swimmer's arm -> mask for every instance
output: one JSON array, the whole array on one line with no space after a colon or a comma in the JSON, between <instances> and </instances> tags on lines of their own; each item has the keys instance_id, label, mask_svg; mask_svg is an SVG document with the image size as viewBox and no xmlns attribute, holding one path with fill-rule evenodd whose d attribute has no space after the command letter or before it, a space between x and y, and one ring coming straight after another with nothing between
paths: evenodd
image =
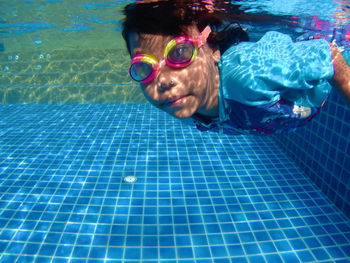
<instances>
[{"instance_id":1,"label":"swimmer's arm","mask_svg":"<svg viewBox=\"0 0 350 263\"><path fill-rule=\"evenodd\" d=\"M338 89L340 91L347 101L350 106L350 68L339 50L335 45L331 44L331 49L332 59L334 71L333 82Z\"/></svg>"}]
</instances>

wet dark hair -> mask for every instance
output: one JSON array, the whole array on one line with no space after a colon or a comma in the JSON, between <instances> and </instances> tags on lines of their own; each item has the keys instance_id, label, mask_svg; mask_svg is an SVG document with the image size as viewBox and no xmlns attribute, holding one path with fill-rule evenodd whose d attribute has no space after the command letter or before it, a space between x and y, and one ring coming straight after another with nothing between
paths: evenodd
<instances>
[{"instance_id":1,"label":"wet dark hair","mask_svg":"<svg viewBox=\"0 0 350 263\"><path fill-rule=\"evenodd\" d=\"M208 1L200 0L161 0L157 1L148 1L144 2L140 1L136 3L127 5L124 9L125 18L123 22L122 36L126 42L129 53L130 53L130 46L128 42L128 34L131 32L172 36L177 36L182 34L186 34L185 30L186 26L196 25L200 32L208 25L211 27L212 31L207 40L208 44L213 48L217 48L222 53L233 45L243 41L249 41L249 37L245 30L240 26L240 22L273 23L285 23L289 20L287 16L279 16L263 13L256 14L246 13L240 5L230 3L230 1L219 0L213 1L213 8L208 8Z\"/></svg>"},{"instance_id":2,"label":"wet dark hair","mask_svg":"<svg viewBox=\"0 0 350 263\"><path fill-rule=\"evenodd\" d=\"M160 34L170 36L175 36L185 34L184 30L186 26L196 25L200 32L208 25L213 29L208 39L208 44L213 47L219 48L222 53L232 45L240 42L249 40L248 34L241 28L238 22L240 16L244 14L244 11L240 10L238 5L229 4L228 1L215 1L215 7L211 9L207 7L205 1L194 1L169 0L154 2L129 4L124 9L125 18L123 25L122 35L127 44L128 50L130 54L128 39L128 33L133 32L151 34ZM229 20L226 19L230 16Z\"/></svg>"}]
</instances>

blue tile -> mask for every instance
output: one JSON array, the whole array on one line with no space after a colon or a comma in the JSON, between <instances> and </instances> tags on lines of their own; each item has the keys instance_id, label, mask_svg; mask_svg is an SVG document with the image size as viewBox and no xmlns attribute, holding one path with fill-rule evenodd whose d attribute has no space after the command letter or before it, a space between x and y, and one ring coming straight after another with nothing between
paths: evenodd
<instances>
[{"instance_id":1,"label":"blue tile","mask_svg":"<svg viewBox=\"0 0 350 263\"><path fill-rule=\"evenodd\" d=\"M231 259L231 263L248 263L248 260L244 257L235 257Z\"/></svg>"},{"instance_id":2,"label":"blue tile","mask_svg":"<svg viewBox=\"0 0 350 263\"><path fill-rule=\"evenodd\" d=\"M141 249L139 248L126 248L125 251L125 259L128 260L132 260L139 259L141 256Z\"/></svg>"},{"instance_id":3,"label":"blue tile","mask_svg":"<svg viewBox=\"0 0 350 263\"><path fill-rule=\"evenodd\" d=\"M302 240L300 239L292 239L289 241L292 247L296 250L305 249L306 247L306 246Z\"/></svg>"},{"instance_id":4,"label":"blue tile","mask_svg":"<svg viewBox=\"0 0 350 263\"><path fill-rule=\"evenodd\" d=\"M163 259L172 259L176 258L176 253L175 248L170 247L162 248L161 246L160 251L160 258Z\"/></svg>"},{"instance_id":5,"label":"blue tile","mask_svg":"<svg viewBox=\"0 0 350 263\"><path fill-rule=\"evenodd\" d=\"M61 241L60 242L64 244L75 244L75 241L77 237L77 235L73 234L63 234L61 238ZM33 240L33 241L37 241L38 240ZM44 236L41 237L44 238ZM39 240L41 239L37 239Z\"/></svg>"},{"instance_id":6,"label":"blue tile","mask_svg":"<svg viewBox=\"0 0 350 263\"><path fill-rule=\"evenodd\" d=\"M327 250L331 257L336 258L340 258L344 257L344 254L340 248L336 247L331 247L327 248Z\"/></svg>"},{"instance_id":7,"label":"blue tile","mask_svg":"<svg viewBox=\"0 0 350 263\"><path fill-rule=\"evenodd\" d=\"M207 258L205 257L209 258L212 257L211 254L209 247L202 246L200 247L194 247L193 250L194 248L194 253L196 258Z\"/></svg>"},{"instance_id":8,"label":"blue tile","mask_svg":"<svg viewBox=\"0 0 350 263\"><path fill-rule=\"evenodd\" d=\"M143 227L143 231L144 235L157 235L157 227L155 226L147 226L147 225Z\"/></svg>"},{"instance_id":9,"label":"blue tile","mask_svg":"<svg viewBox=\"0 0 350 263\"><path fill-rule=\"evenodd\" d=\"M7 230L3 230L1 234L0 235L0 239L3 240L12 240L13 236L15 235L15 231L9 230L11 231Z\"/></svg>"},{"instance_id":10,"label":"blue tile","mask_svg":"<svg viewBox=\"0 0 350 263\"><path fill-rule=\"evenodd\" d=\"M253 256L249 256L248 258L250 262L262 262L267 263L267 262L262 255L257 255Z\"/></svg>"},{"instance_id":11,"label":"blue tile","mask_svg":"<svg viewBox=\"0 0 350 263\"><path fill-rule=\"evenodd\" d=\"M140 235L142 231L142 229L140 225L129 225L128 227L127 234L130 235Z\"/></svg>"},{"instance_id":12,"label":"blue tile","mask_svg":"<svg viewBox=\"0 0 350 263\"><path fill-rule=\"evenodd\" d=\"M192 238L193 245L208 245L208 241L207 240L206 235L193 235Z\"/></svg>"},{"instance_id":13,"label":"blue tile","mask_svg":"<svg viewBox=\"0 0 350 263\"><path fill-rule=\"evenodd\" d=\"M224 239L223 241L222 235L215 235L209 234L208 236L207 234L208 241L210 245L215 245L224 244Z\"/></svg>"},{"instance_id":14,"label":"blue tile","mask_svg":"<svg viewBox=\"0 0 350 263\"><path fill-rule=\"evenodd\" d=\"M142 258L145 259L157 259L159 257L158 254L158 249L156 248L143 248L142 251Z\"/></svg>"},{"instance_id":15,"label":"blue tile","mask_svg":"<svg viewBox=\"0 0 350 263\"><path fill-rule=\"evenodd\" d=\"M27 243L24 248L22 252L23 254L28 255L36 255L39 249L40 249L40 245L39 244L31 243Z\"/></svg>"},{"instance_id":16,"label":"blue tile","mask_svg":"<svg viewBox=\"0 0 350 263\"><path fill-rule=\"evenodd\" d=\"M126 241L126 246L129 246L127 247L132 246L130 247L137 246L141 246L141 237L139 236L127 236Z\"/></svg>"},{"instance_id":17,"label":"blue tile","mask_svg":"<svg viewBox=\"0 0 350 263\"><path fill-rule=\"evenodd\" d=\"M87 235L81 235L77 238L76 243L76 244L81 245L90 245L92 240L92 237ZM58 240L57 238L56 242Z\"/></svg>"},{"instance_id":18,"label":"blue tile","mask_svg":"<svg viewBox=\"0 0 350 263\"><path fill-rule=\"evenodd\" d=\"M265 229L265 226L261 223L263 222L257 221L253 222L251 222L250 225L253 231L254 230L256 231L263 230Z\"/></svg>"},{"instance_id":19,"label":"blue tile","mask_svg":"<svg viewBox=\"0 0 350 263\"><path fill-rule=\"evenodd\" d=\"M270 240L270 238L267 232L263 231L258 231L260 232L254 232L254 234L257 240L260 241L265 241Z\"/></svg>"},{"instance_id":20,"label":"blue tile","mask_svg":"<svg viewBox=\"0 0 350 263\"><path fill-rule=\"evenodd\" d=\"M344 235L332 235L332 237L336 243L336 244L340 245L338 244L344 244L348 243L348 242L345 237Z\"/></svg>"},{"instance_id":21,"label":"blue tile","mask_svg":"<svg viewBox=\"0 0 350 263\"><path fill-rule=\"evenodd\" d=\"M190 232L190 231L187 225L179 225L175 226L175 233L179 235L189 234Z\"/></svg>"},{"instance_id":22,"label":"blue tile","mask_svg":"<svg viewBox=\"0 0 350 263\"><path fill-rule=\"evenodd\" d=\"M112 246L124 246L125 238L125 236L121 235L112 235L111 237L110 235L109 245Z\"/></svg>"},{"instance_id":23,"label":"blue tile","mask_svg":"<svg viewBox=\"0 0 350 263\"><path fill-rule=\"evenodd\" d=\"M225 258L219 259L215 259L215 257L213 261L216 263L230 263L230 260Z\"/></svg>"},{"instance_id":24,"label":"blue tile","mask_svg":"<svg viewBox=\"0 0 350 263\"><path fill-rule=\"evenodd\" d=\"M288 252L286 253L282 253L281 255L284 261L284 262L291 263L295 262L299 262L299 260L296 254L292 252Z\"/></svg>"},{"instance_id":25,"label":"blue tile","mask_svg":"<svg viewBox=\"0 0 350 263\"><path fill-rule=\"evenodd\" d=\"M347 257L350 257L350 246L348 245L346 246L341 246L340 248L344 253Z\"/></svg>"},{"instance_id":26,"label":"blue tile","mask_svg":"<svg viewBox=\"0 0 350 263\"><path fill-rule=\"evenodd\" d=\"M302 262L310 262L315 261L315 259L311 252L307 250L303 251L297 251L298 256Z\"/></svg>"},{"instance_id":27,"label":"blue tile","mask_svg":"<svg viewBox=\"0 0 350 263\"><path fill-rule=\"evenodd\" d=\"M143 246L157 246L158 244L158 237L156 236L147 236L143 238Z\"/></svg>"},{"instance_id":28,"label":"blue tile","mask_svg":"<svg viewBox=\"0 0 350 263\"><path fill-rule=\"evenodd\" d=\"M159 239L159 245L162 246L174 246L175 243L174 238L173 236L160 236Z\"/></svg>"},{"instance_id":29,"label":"blue tile","mask_svg":"<svg viewBox=\"0 0 350 263\"><path fill-rule=\"evenodd\" d=\"M177 250L178 255L180 259L183 258L193 258L193 251L191 247L178 247Z\"/></svg>"},{"instance_id":30,"label":"blue tile","mask_svg":"<svg viewBox=\"0 0 350 263\"><path fill-rule=\"evenodd\" d=\"M159 228L159 234L162 235L169 235L173 234L174 230L173 232L173 226L171 225L160 225Z\"/></svg>"},{"instance_id":31,"label":"blue tile","mask_svg":"<svg viewBox=\"0 0 350 263\"><path fill-rule=\"evenodd\" d=\"M54 254L57 246L55 245L43 244L39 252L39 255L46 256L50 256Z\"/></svg>"},{"instance_id":32,"label":"blue tile","mask_svg":"<svg viewBox=\"0 0 350 263\"><path fill-rule=\"evenodd\" d=\"M243 244L243 246L246 252L246 254L257 254L261 253L258 245L253 243L249 244L250 243L246 244Z\"/></svg>"},{"instance_id":33,"label":"blue tile","mask_svg":"<svg viewBox=\"0 0 350 263\"><path fill-rule=\"evenodd\" d=\"M238 256L245 255L245 253L243 249L242 245L231 245L233 246L228 246L228 250L230 254L230 255L235 257Z\"/></svg>"},{"instance_id":34,"label":"blue tile","mask_svg":"<svg viewBox=\"0 0 350 263\"><path fill-rule=\"evenodd\" d=\"M113 247L109 247L108 250L107 255L109 259L122 259L123 257L124 250L123 248Z\"/></svg>"},{"instance_id":35,"label":"blue tile","mask_svg":"<svg viewBox=\"0 0 350 263\"><path fill-rule=\"evenodd\" d=\"M31 233L28 231L18 231L14 237L13 239L19 241L27 241Z\"/></svg>"},{"instance_id":36,"label":"blue tile","mask_svg":"<svg viewBox=\"0 0 350 263\"><path fill-rule=\"evenodd\" d=\"M8 247L7 250L8 254L9 253L17 254L20 253L24 246L24 243L11 242Z\"/></svg>"},{"instance_id":37,"label":"blue tile","mask_svg":"<svg viewBox=\"0 0 350 263\"><path fill-rule=\"evenodd\" d=\"M306 244L309 248L314 248L321 247L321 245L318 240L317 238L308 238L304 239L304 240Z\"/></svg>"},{"instance_id":38,"label":"blue tile","mask_svg":"<svg viewBox=\"0 0 350 263\"><path fill-rule=\"evenodd\" d=\"M2 262L5 262L12 263L16 262L17 258L17 256L9 255L5 255L1 258Z\"/></svg>"},{"instance_id":39,"label":"blue tile","mask_svg":"<svg viewBox=\"0 0 350 263\"><path fill-rule=\"evenodd\" d=\"M297 230L300 236L305 237L310 236L314 235L313 234L309 228L307 227L303 227L298 229Z\"/></svg>"},{"instance_id":40,"label":"blue tile","mask_svg":"<svg viewBox=\"0 0 350 263\"><path fill-rule=\"evenodd\" d=\"M288 242L286 241L278 241L274 243L278 251L288 251L292 250L292 249Z\"/></svg>"},{"instance_id":41,"label":"blue tile","mask_svg":"<svg viewBox=\"0 0 350 263\"><path fill-rule=\"evenodd\" d=\"M248 232L244 232L246 233L240 233L239 236L242 242L254 242L255 240L255 238L253 234Z\"/></svg>"},{"instance_id":42,"label":"blue tile","mask_svg":"<svg viewBox=\"0 0 350 263\"><path fill-rule=\"evenodd\" d=\"M228 255L226 251L225 247L221 246L210 246L210 249L213 257L226 257Z\"/></svg>"},{"instance_id":43,"label":"blue tile","mask_svg":"<svg viewBox=\"0 0 350 263\"><path fill-rule=\"evenodd\" d=\"M210 233L218 233L222 232L220 230L220 226L217 224L207 224L206 227L207 232Z\"/></svg>"},{"instance_id":44,"label":"blue tile","mask_svg":"<svg viewBox=\"0 0 350 263\"><path fill-rule=\"evenodd\" d=\"M276 252L276 249L273 243L274 242L263 242L259 244L260 247L263 253L272 253Z\"/></svg>"},{"instance_id":45,"label":"blue tile","mask_svg":"<svg viewBox=\"0 0 350 263\"><path fill-rule=\"evenodd\" d=\"M330 258L328 254L325 249L321 249L322 248L318 249L315 249L311 250L311 251L317 260L325 260Z\"/></svg>"},{"instance_id":46,"label":"blue tile","mask_svg":"<svg viewBox=\"0 0 350 263\"><path fill-rule=\"evenodd\" d=\"M178 235L180 236L175 236L177 246L187 246L191 245L191 238L190 236L186 236Z\"/></svg>"},{"instance_id":47,"label":"blue tile","mask_svg":"<svg viewBox=\"0 0 350 263\"><path fill-rule=\"evenodd\" d=\"M265 257L267 262L276 263L283 263L283 261L279 254L269 254L265 255Z\"/></svg>"},{"instance_id":48,"label":"blue tile","mask_svg":"<svg viewBox=\"0 0 350 263\"><path fill-rule=\"evenodd\" d=\"M157 217L155 216L144 216L144 218L143 223L146 224L156 224L157 222Z\"/></svg>"},{"instance_id":49,"label":"blue tile","mask_svg":"<svg viewBox=\"0 0 350 263\"><path fill-rule=\"evenodd\" d=\"M68 245L63 245L65 246L58 246L55 253L56 256L63 257L70 256L73 250L73 247Z\"/></svg>"},{"instance_id":50,"label":"blue tile","mask_svg":"<svg viewBox=\"0 0 350 263\"><path fill-rule=\"evenodd\" d=\"M226 244L236 244L240 243L240 241L238 235L233 233L229 233L231 234L224 234L224 237Z\"/></svg>"},{"instance_id":51,"label":"blue tile","mask_svg":"<svg viewBox=\"0 0 350 263\"><path fill-rule=\"evenodd\" d=\"M35 261L35 257L33 256L21 256L17 258L17 262L33 262Z\"/></svg>"},{"instance_id":52,"label":"blue tile","mask_svg":"<svg viewBox=\"0 0 350 263\"><path fill-rule=\"evenodd\" d=\"M242 223L237 223L236 225L236 229L239 231L250 231L250 227L249 227L248 223L244 223L246 222ZM244 218L243 220L245 220Z\"/></svg>"},{"instance_id":53,"label":"blue tile","mask_svg":"<svg viewBox=\"0 0 350 263\"><path fill-rule=\"evenodd\" d=\"M173 219L174 220L174 224L183 224L187 223L187 216L182 215L180 216L174 216Z\"/></svg>"},{"instance_id":54,"label":"blue tile","mask_svg":"<svg viewBox=\"0 0 350 263\"><path fill-rule=\"evenodd\" d=\"M334 262L339 263L347 263L348 260L346 259L344 260L337 260Z\"/></svg>"},{"instance_id":55,"label":"blue tile","mask_svg":"<svg viewBox=\"0 0 350 263\"><path fill-rule=\"evenodd\" d=\"M75 246L73 250L72 256L74 257L81 258L79 257L83 258L87 258L89 254L89 250L90 248L86 246Z\"/></svg>"},{"instance_id":56,"label":"blue tile","mask_svg":"<svg viewBox=\"0 0 350 263\"><path fill-rule=\"evenodd\" d=\"M205 229L203 225L190 225L190 232L193 234L201 234L205 233Z\"/></svg>"}]
</instances>

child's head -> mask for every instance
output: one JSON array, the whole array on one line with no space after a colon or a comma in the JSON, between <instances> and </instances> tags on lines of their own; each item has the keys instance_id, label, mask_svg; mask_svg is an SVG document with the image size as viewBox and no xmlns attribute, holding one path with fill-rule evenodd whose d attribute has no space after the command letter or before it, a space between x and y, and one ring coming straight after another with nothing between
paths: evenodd
<instances>
[{"instance_id":1,"label":"child's head","mask_svg":"<svg viewBox=\"0 0 350 263\"><path fill-rule=\"evenodd\" d=\"M208 25L219 26L221 22L214 8L208 7L208 1L155 1L149 0L130 5L125 8L126 18L123 25L123 36L127 44L128 50L132 58L132 64L130 71L132 77L141 82L142 91L147 99L155 106L176 117L181 118L189 117L195 113L211 116L217 115L217 92L219 84L219 74L217 64L220 58L219 43L215 38L215 32L211 34ZM179 36L186 36L182 38L173 39Z\"/></svg>"}]
</instances>

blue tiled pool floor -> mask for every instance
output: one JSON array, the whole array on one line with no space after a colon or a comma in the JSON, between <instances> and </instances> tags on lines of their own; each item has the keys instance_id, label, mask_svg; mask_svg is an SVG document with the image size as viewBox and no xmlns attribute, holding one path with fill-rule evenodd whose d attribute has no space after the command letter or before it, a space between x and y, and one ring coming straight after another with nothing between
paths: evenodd
<instances>
[{"instance_id":1,"label":"blue tiled pool floor","mask_svg":"<svg viewBox=\"0 0 350 263\"><path fill-rule=\"evenodd\" d=\"M140 262L199 263L260 262L350 262L350 222L268 137L231 137L207 133L200 133L185 126L146 104L68 104L64 105L0 105L0 262L66 262L83 263L122 262L133 263ZM123 177L131 175L138 177L135 183L124 182Z\"/></svg>"}]
</instances>

